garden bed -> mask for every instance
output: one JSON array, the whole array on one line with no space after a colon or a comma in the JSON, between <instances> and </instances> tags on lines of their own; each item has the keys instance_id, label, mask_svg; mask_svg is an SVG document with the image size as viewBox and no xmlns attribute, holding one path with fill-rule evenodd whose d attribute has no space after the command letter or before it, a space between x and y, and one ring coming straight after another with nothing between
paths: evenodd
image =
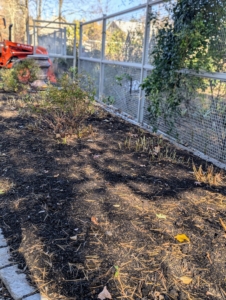
<instances>
[{"instance_id":1,"label":"garden bed","mask_svg":"<svg viewBox=\"0 0 226 300\"><path fill-rule=\"evenodd\" d=\"M2 97L0 111L0 225L11 249L14 260L25 273L37 290L51 299L73 299L82 300L95 299L106 285L113 299L156 299L176 299L180 300L195 299L226 299L226 227L226 188L224 182L216 186L198 182L193 173L192 160L197 167L202 164L203 169L207 169L207 163L173 146L162 138L150 134L98 108L85 122L93 128L90 135L80 139L70 138L59 140L47 130L37 130L35 116L19 113L17 102ZM179 234L186 234L183 241L179 241ZM147 151L143 148L144 142L147 147Z\"/></svg>"}]
</instances>

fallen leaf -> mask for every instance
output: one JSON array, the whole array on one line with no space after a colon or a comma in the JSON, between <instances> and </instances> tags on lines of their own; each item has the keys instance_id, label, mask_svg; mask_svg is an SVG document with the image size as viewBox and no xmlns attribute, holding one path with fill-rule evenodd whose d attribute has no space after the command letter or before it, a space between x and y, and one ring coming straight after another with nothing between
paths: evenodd
<instances>
[{"instance_id":1,"label":"fallen leaf","mask_svg":"<svg viewBox=\"0 0 226 300\"><path fill-rule=\"evenodd\" d=\"M4 190L0 190L0 194L4 194L5 193Z\"/></svg>"},{"instance_id":2,"label":"fallen leaf","mask_svg":"<svg viewBox=\"0 0 226 300\"><path fill-rule=\"evenodd\" d=\"M91 217L91 223L92 221L95 225L99 225L97 218L94 216Z\"/></svg>"},{"instance_id":3,"label":"fallen leaf","mask_svg":"<svg viewBox=\"0 0 226 300\"><path fill-rule=\"evenodd\" d=\"M156 214L156 216L160 219L166 219L166 215L159 213L161 214Z\"/></svg>"},{"instance_id":4,"label":"fallen leaf","mask_svg":"<svg viewBox=\"0 0 226 300\"><path fill-rule=\"evenodd\" d=\"M76 241L77 239L77 235L70 237L70 239Z\"/></svg>"},{"instance_id":5,"label":"fallen leaf","mask_svg":"<svg viewBox=\"0 0 226 300\"><path fill-rule=\"evenodd\" d=\"M178 241L182 243L183 242L187 242L185 241L190 242L190 239L184 234L179 234L174 237L178 240L176 241Z\"/></svg>"},{"instance_id":6,"label":"fallen leaf","mask_svg":"<svg viewBox=\"0 0 226 300\"><path fill-rule=\"evenodd\" d=\"M219 219L221 224L224 230L226 231L226 225L220 217Z\"/></svg>"},{"instance_id":7,"label":"fallen leaf","mask_svg":"<svg viewBox=\"0 0 226 300\"><path fill-rule=\"evenodd\" d=\"M191 278L187 276L183 276L179 278L184 284L190 284L192 282L192 278Z\"/></svg>"},{"instance_id":8,"label":"fallen leaf","mask_svg":"<svg viewBox=\"0 0 226 300\"><path fill-rule=\"evenodd\" d=\"M120 207L120 205L116 204L112 206L116 207Z\"/></svg>"},{"instance_id":9,"label":"fallen leaf","mask_svg":"<svg viewBox=\"0 0 226 300\"><path fill-rule=\"evenodd\" d=\"M118 277L119 275L119 267L118 266L114 266L114 267L116 270L115 275L114 273L114 277Z\"/></svg>"},{"instance_id":10,"label":"fallen leaf","mask_svg":"<svg viewBox=\"0 0 226 300\"><path fill-rule=\"evenodd\" d=\"M105 285L104 288L102 292L100 294L99 292L98 299L104 300L105 299L112 299L111 295L107 289L107 288Z\"/></svg>"}]
</instances>

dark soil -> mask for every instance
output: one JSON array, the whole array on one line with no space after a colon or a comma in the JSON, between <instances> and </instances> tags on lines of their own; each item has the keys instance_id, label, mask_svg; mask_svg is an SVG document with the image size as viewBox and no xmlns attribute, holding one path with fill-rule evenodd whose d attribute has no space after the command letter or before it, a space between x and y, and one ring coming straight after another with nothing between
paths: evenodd
<instances>
[{"instance_id":1,"label":"dark soil","mask_svg":"<svg viewBox=\"0 0 226 300\"><path fill-rule=\"evenodd\" d=\"M202 163L204 170L207 164L186 152L176 149L167 142L99 109L85 122L93 127L92 135L79 139L68 139L61 143L48 131L36 130L34 117L19 114L16 102L1 99L0 114L0 225L11 249L13 259L25 273L37 290L51 299L77 299L84 300L95 299L106 285L113 299L156 299L175 299L179 300L196 299L226 299L226 234L220 220L226 224L226 188L224 183L216 187L203 183L196 183L191 164L192 159L198 167ZM136 139L143 137L153 142L149 152L134 150ZM174 237L179 234L186 234L190 241L181 243ZM161 151L156 150L159 144Z\"/></svg>"}]
</instances>

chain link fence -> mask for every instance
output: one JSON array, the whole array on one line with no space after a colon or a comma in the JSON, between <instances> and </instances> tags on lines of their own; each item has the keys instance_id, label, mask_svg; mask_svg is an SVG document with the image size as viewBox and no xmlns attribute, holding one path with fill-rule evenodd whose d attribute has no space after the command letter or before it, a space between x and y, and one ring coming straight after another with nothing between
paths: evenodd
<instances>
[{"instance_id":1,"label":"chain link fence","mask_svg":"<svg viewBox=\"0 0 226 300\"><path fill-rule=\"evenodd\" d=\"M146 4L81 24L80 29L79 72L87 72L93 79L96 89L96 96L99 101L117 109L121 112L126 114L134 120L141 124L150 124L150 116L148 112L149 103L139 85L154 67L152 63L152 54L158 29L162 27L166 17L170 22L170 15L162 1L153 0ZM198 76L204 78L206 87L205 91L199 90L191 95L185 85L180 95L185 99L180 108L180 115L175 115L173 129L162 117L158 121L159 129L184 146L192 148L222 163L226 163L226 73L205 73L185 72L184 76L192 80ZM224 50L226 59L226 29L222 28L215 38L217 47ZM150 22L150 16L153 12L158 16L158 21L154 23Z\"/></svg>"}]
</instances>

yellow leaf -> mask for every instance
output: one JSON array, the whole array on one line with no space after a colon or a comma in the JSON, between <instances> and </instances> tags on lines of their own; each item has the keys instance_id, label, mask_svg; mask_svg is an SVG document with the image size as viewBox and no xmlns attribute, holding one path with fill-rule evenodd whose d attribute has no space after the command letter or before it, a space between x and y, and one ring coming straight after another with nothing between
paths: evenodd
<instances>
[{"instance_id":1,"label":"yellow leaf","mask_svg":"<svg viewBox=\"0 0 226 300\"><path fill-rule=\"evenodd\" d=\"M187 242L185 241L190 242L190 239L184 234L179 234L175 236L175 239L178 239L176 240L182 243L183 242Z\"/></svg>"},{"instance_id":2,"label":"yellow leaf","mask_svg":"<svg viewBox=\"0 0 226 300\"><path fill-rule=\"evenodd\" d=\"M156 216L160 219L166 219L166 215L159 213L161 214L156 214Z\"/></svg>"},{"instance_id":3,"label":"yellow leaf","mask_svg":"<svg viewBox=\"0 0 226 300\"><path fill-rule=\"evenodd\" d=\"M184 284L190 284L192 282L192 278L191 278L187 276L183 276L179 278Z\"/></svg>"}]
</instances>

